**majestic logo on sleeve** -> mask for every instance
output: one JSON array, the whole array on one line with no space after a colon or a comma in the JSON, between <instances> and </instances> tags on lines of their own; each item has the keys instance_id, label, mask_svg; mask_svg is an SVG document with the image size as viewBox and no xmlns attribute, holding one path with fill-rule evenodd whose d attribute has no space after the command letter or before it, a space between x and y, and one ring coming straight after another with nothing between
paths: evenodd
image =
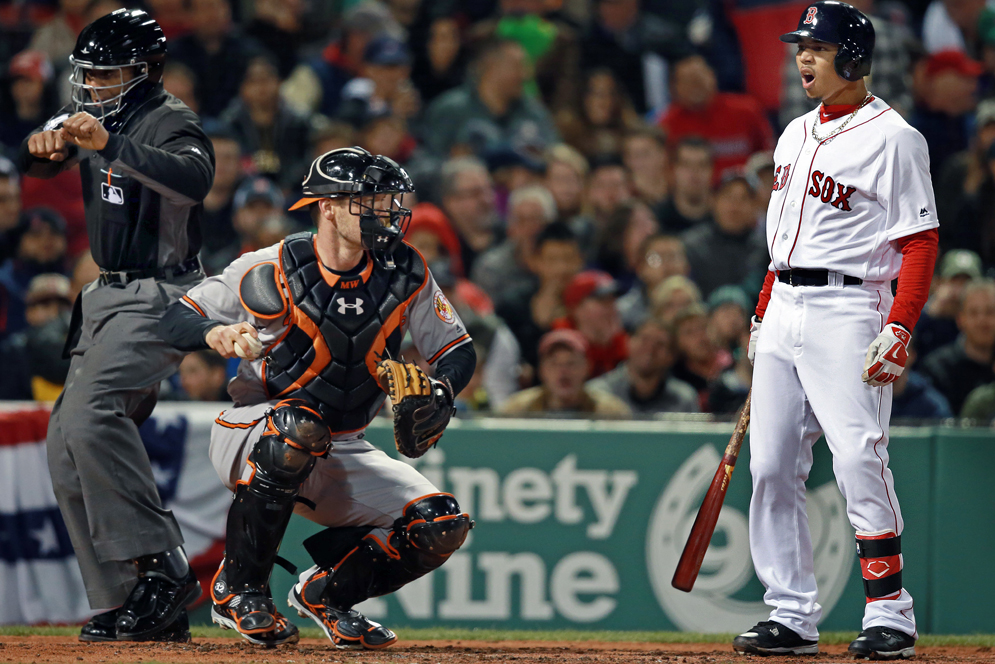
<instances>
[{"instance_id":1,"label":"majestic logo on sleeve","mask_svg":"<svg viewBox=\"0 0 995 664\"><path fill-rule=\"evenodd\" d=\"M817 170L812 173L812 185L808 191L808 194L843 211L851 212L849 197L856 191L855 187L845 185L837 182L830 176Z\"/></svg>"},{"instance_id":2,"label":"majestic logo on sleeve","mask_svg":"<svg viewBox=\"0 0 995 664\"><path fill-rule=\"evenodd\" d=\"M440 319L449 324L454 324L456 319L454 309L447 299L441 291L437 291L434 296L434 306L437 314Z\"/></svg>"}]
</instances>

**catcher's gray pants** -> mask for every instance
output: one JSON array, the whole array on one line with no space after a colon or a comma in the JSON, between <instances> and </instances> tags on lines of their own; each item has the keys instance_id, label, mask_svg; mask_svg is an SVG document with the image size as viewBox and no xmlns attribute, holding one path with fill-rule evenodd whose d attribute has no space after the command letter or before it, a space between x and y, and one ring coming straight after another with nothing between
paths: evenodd
<instances>
[{"instance_id":1,"label":"catcher's gray pants","mask_svg":"<svg viewBox=\"0 0 995 664\"><path fill-rule=\"evenodd\" d=\"M84 291L82 302L83 321L80 341L73 353L67 382L52 411L47 438L48 461L55 494L76 554L91 608L102 609L122 605L137 579L133 558L174 548L184 543L178 526L170 511L163 509L136 422L144 420L154 408L159 382L175 372L184 355L158 337L157 324L165 309L204 277L196 271L167 283L145 278L124 285L91 283Z\"/></svg>"},{"instance_id":2,"label":"catcher's gray pants","mask_svg":"<svg viewBox=\"0 0 995 664\"><path fill-rule=\"evenodd\" d=\"M314 509L301 502L294 507L297 514L326 527L355 526L375 526L373 533L383 541L408 502L440 491L426 478L406 463L393 459L364 439L362 432L335 435L328 457L319 459L301 489L300 496L315 505ZM275 400L253 405L231 408L221 413L212 429L210 458L223 484L233 490L238 480L248 480L252 471L246 460L266 428L265 412L279 402Z\"/></svg>"}]
</instances>

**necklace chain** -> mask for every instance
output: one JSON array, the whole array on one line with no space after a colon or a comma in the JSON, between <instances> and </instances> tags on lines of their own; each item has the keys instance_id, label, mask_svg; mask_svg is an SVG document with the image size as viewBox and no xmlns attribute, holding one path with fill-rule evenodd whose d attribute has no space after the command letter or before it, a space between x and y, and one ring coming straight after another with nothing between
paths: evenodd
<instances>
[{"instance_id":1,"label":"necklace chain","mask_svg":"<svg viewBox=\"0 0 995 664\"><path fill-rule=\"evenodd\" d=\"M843 131L846 126L850 123L859 111L874 98L869 92L862 101L846 120L841 123L838 127L822 138L817 134L816 129L817 124L819 124L818 120L814 121L811 130L811 137L819 143L828 142L838 134Z\"/></svg>"}]
</instances>

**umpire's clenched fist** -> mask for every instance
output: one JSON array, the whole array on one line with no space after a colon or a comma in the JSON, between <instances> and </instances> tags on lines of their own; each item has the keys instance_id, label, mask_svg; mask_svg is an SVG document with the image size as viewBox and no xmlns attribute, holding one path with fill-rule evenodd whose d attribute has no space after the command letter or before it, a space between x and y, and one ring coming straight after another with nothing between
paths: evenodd
<instances>
[{"instance_id":1,"label":"umpire's clenched fist","mask_svg":"<svg viewBox=\"0 0 995 664\"><path fill-rule=\"evenodd\" d=\"M30 136L28 142L28 148L31 155L35 157L60 162L66 159L70 149L61 134L61 130L58 129L39 132Z\"/></svg>"},{"instance_id":2,"label":"umpire's clenched fist","mask_svg":"<svg viewBox=\"0 0 995 664\"><path fill-rule=\"evenodd\" d=\"M110 135L98 119L86 112L80 112L70 117L64 122L60 131L63 139L67 142L72 143L82 148L90 150L102 150L107 144Z\"/></svg>"}]
</instances>

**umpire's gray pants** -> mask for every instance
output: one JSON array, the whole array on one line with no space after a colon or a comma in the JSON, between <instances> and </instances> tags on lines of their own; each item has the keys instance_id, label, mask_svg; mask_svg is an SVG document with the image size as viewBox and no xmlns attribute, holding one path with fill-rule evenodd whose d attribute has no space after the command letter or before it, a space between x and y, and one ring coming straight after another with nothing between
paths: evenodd
<instances>
[{"instance_id":1,"label":"umpire's gray pants","mask_svg":"<svg viewBox=\"0 0 995 664\"><path fill-rule=\"evenodd\" d=\"M48 461L55 494L76 553L91 609L113 608L123 603L137 579L133 558L174 548L184 543L173 514L162 507L149 462L135 420L142 421L154 408L159 382L173 374L184 356L157 336L157 324L165 309L204 277L198 271L166 283L146 278L125 284L98 285L95 281L84 290L82 304L83 321L80 341L73 353L67 382L52 411L47 438Z\"/></svg>"}]
</instances>

